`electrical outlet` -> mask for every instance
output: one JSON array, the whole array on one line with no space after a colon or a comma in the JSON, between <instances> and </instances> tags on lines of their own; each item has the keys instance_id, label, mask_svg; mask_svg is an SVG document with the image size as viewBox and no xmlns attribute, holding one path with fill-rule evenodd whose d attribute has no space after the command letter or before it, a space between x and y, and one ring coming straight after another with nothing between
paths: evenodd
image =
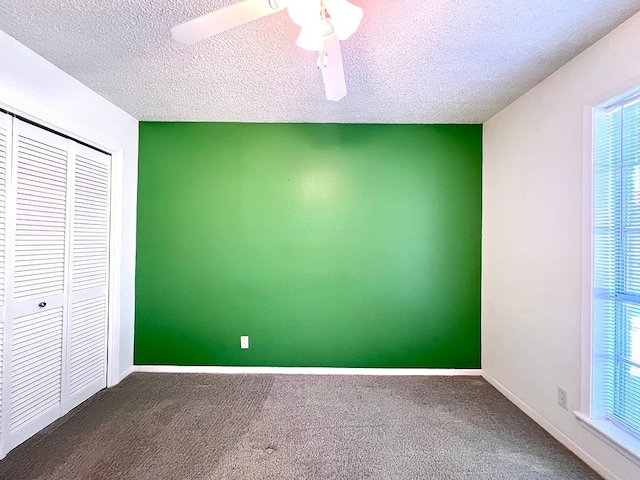
<instances>
[{"instance_id":1,"label":"electrical outlet","mask_svg":"<svg viewBox=\"0 0 640 480\"><path fill-rule=\"evenodd\" d=\"M240 339L240 345L241 349L248 349L249 347L249 336L241 336Z\"/></svg>"},{"instance_id":2,"label":"electrical outlet","mask_svg":"<svg viewBox=\"0 0 640 480\"><path fill-rule=\"evenodd\" d=\"M568 407L568 403L567 394L563 389L559 388L558 387L557 396L557 401L560 406L567 411Z\"/></svg>"}]
</instances>

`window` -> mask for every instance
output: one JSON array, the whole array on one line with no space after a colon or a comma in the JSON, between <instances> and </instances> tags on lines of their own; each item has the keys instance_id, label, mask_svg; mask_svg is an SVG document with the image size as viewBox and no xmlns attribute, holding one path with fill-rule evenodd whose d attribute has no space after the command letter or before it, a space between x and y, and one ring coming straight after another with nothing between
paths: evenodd
<instances>
[{"instance_id":1,"label":"window","mask_svg":"<svg viewBox=\"0 0 640 480\"><path fill-rule=\"evenodd\" d=\"M593 234L593 323L592 366L592 420L609 423L608 432L635 451L640 443L640 95L629 96L596 108L595 115Z\"/></svg>"}]
</instances>

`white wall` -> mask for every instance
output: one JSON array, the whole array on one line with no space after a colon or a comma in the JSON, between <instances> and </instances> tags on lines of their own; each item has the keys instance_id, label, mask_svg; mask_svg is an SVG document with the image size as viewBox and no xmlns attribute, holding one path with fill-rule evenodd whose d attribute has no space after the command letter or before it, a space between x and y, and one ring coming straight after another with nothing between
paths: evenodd
<instances>
[{"instance_id":1,"label":"white wall","mask_svg":"<svg viewBox=\"0 0 640 480\"><path fill-rule=\"evenodd\" d=\"M482 368L488 378L541 424L609 478L640 479L640 469L582 427L571 412L581 408L582 274L589 275L588 269L583 272L583 230L589 228L588 221L583 224L583 163L585 144L590 136L584 124L586 105L594 105L625 88L640 84L640 14L637 14L484 124L482 326ZM569 410L563 410L556 402L558 385L568 392Z\"/></svg>"},{"instance_id":2,"label":"white wall","mask_svg":"<svg viewBox=\"0 0 640 480\"><path fill-rule=\"evenodd\" d=\"M116 372L118 378L132 367L133 360L136 204L138 144L138 121L12 38L0 31L0 107L33 120L91 144L116 152L121 152L123 160L122 227L122 276L120 302L121 309L119 345L119 365Z\"/></svg>"}]
</instances>

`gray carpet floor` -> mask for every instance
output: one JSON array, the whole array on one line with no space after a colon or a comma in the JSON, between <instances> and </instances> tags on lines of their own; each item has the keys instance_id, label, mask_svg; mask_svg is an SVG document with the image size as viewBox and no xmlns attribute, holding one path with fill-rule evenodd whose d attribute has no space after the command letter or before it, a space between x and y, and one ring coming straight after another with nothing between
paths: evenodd
<instances>
[{"instance_id":1,"label":"gray carpet floor","mask_svg":"<svg viewBox=\"0 0 640 480\"><path fill-rule=\"evenodd\" d=\"M479 377L409 377L133 374L114 388L103 391L8 454L0 464L0 478L13 480L128 479L142 480L179 479L430 479L581 480L601 478Z\"/></svg>"}]
</instances>

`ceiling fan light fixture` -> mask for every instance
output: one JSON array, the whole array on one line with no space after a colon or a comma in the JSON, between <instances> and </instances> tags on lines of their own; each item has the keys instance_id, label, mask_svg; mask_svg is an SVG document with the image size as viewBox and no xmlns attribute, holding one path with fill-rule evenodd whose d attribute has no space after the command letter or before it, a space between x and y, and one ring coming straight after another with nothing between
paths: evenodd
<instances>
[{"instance_id":1,"label":"ceiling fan light fixture","mask_svg":"<svg viewBox=\"0 0 640 480\"><path fill-rule=\"evenodd\" d=\"M322 75L326 98L333 101L338 101L346 95L346 84L340 42L353 34L360 24L363 14L362 9L344 0L241 0L228 6L174 26L170 31L174 39L186 44L191 44L220 33L267 16L286 8L293 22L302 28L296 43L300 47L313 51L319 52L318 62Z\"/></svg>"},{"instance_id":2,"label":"ceiling fan light fixture","mask_svg":"<svg viewBox=\"0 0 640 480\"><path fill-rule=\"evenodd\" d=\"M302 27L310 25L319 20L323 9L322 2L319 0L287 0L287 11L292 21L298 26Z\"/></svg>"},{"instance_id":3,"label":"ceiling fan light fixture","mask_svg":"<svg viewBox=\"0 0 640 480\"><path fill-rule=\"evenodd\" d=\"M346 0L325 0L325 4L330 17L331 22L339 40L346 40L358 29L363 17L363 12L362 8L352 4Z\"/></svg>"},{"instance_id":4,"label":"ceiling fan light fixture","mask_svg":"<svg viewBox=\"0 0 640 480\"><path fill-rule=\"evenodd\" d=\"M297 46L310 51L315 51L319 52L324 50L324 44L325 28L324 22L317 22L317 24L308 25L301 27L300 33L296 42Z\"/></svg>"}]
</instances>

